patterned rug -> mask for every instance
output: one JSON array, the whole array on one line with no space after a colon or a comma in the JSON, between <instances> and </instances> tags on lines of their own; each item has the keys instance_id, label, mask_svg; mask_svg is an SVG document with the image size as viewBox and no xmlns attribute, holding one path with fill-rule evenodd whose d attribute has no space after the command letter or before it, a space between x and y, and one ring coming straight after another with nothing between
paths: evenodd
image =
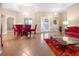
<instances>
[{"instance_id":1,"label":"patterned rug","mask_svg":"<svg viewBox=\"0 0 79 59\"><path fill-rule=\"evenodd\" d=\"M67 45L67 46L64 52L62 52L61 44L59 44L59 42L55 39L44 39L45 41L51 49L56 55L57 56L79 56L79 47L74 45Z\"/></svg>"}]
</instances>

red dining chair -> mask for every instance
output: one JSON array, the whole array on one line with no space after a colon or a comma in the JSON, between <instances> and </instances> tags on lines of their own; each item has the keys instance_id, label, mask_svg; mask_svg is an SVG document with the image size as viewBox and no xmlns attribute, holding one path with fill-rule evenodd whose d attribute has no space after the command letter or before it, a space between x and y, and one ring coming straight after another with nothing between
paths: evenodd
<instances>
[{"instance_id":1,"label":"red dining chair","mask_svg":"<svg viewBox=\"0 0 79 59\"><path fill-rule=\"evenodd\" d=\"M35 28L33 28L32 27L31 32L35 32L33 33L36 34L37 25L36 23Z\"/></svg>"},{"instance_id":2,"label":"red dining chair","mask_svg":"<svg viewBox=\"0 0 79 59\"><path fill-rule=\"evenodd\" d=\"M17 32L17 35L22 35L23 28L22 30L23 25L19 24L21 25L13 25L14 32L14 36Z\"/></svg>"},{"instance_id":3,"label":"red dining chair","mask_svg":"<svg viewBox=\"0 0 79 59\"><path fill-rule=\"evenodd\" d=\"M30 38L31 36L31 25L25 25L25 30L24 31L27 36L28 36L29 32L30 34Z\"/></svg>"}]
</instances>

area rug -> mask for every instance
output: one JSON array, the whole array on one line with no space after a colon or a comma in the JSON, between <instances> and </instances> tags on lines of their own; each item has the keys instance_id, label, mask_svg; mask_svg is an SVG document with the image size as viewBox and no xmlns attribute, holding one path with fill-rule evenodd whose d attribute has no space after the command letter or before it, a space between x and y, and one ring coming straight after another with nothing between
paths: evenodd
<instances>
[{"instance_id":1,"label":"area rug","mask_svg":"<svg viewBox=\"0 0 79 59\"><path fill-rule=\"evenodd\" d=\"M57 56L79 56L79 47L74 45L68 45L66 49L65 48L65 52L62 52L62 50L61 46L57 40L55 39L44 39L47 44L55 54Z\"/></svg>"}]
</instances>

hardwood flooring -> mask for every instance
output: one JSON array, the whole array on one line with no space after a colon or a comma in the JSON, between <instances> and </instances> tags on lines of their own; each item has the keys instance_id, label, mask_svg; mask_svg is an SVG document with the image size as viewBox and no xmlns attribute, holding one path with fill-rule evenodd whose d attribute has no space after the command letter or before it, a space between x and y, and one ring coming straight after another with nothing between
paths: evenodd
<instances>
[{"instance_id":1,"label":"hardwood flooring","mask_svg":"<svg viewBox=\"0 0 79 59\"><path fill-rule=\"evenodd\" d=\"M6 37L5 35L3 38L3 44L4 44L3 48L0 48L0 55L3 56L53 56L54 54L48 46L42 38L41 40L41 34L32 35L32 36L33 37L29 38L25 36L19 36L17 37L12 34L14 33L8 33Z\"/></svg>"}]
</instances>

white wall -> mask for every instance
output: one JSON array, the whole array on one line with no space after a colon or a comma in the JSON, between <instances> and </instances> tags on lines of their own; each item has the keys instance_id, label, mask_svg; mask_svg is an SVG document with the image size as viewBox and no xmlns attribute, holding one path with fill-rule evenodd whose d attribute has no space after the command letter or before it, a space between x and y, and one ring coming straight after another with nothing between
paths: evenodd
<instances>
[{"instance_id":1,"label":"white wall","mask_svg":"<svg viewBox=\"0 0 79 59\"><path fill-rule=\"evenodd\" d=\"M7 33L7 18L10 17L14 17L15 16L16 18L17 14L17 13L13 11L5 9L0 7L0 15L4 15L4 19L2 19L3 21L3 34Z\"/></svg>"},{"instance_id":2,"label":"white wall","mask_svg":"<svg viewBox=\"0 0 79 59\"><path fill-rule=\"evenodd\" d=\"M32 26L33 24L33 27L36 23L37 25L37 32L40 33L41 25L41 17L45 16L46 17L50 17L50 26L51 32L55 30L58 30L59 26L58 28L59 24L56 25L56 27L53 23L53 21L57 16L57 21L60 21L61 18L60 17L61 14L57 13L57 14L52 13L54 12L39 12L41 11L36 12L33 10L29 10L31 11L26 10L26 14L25 14L22 12L18 13L20 12L17 12L5 9L6 8L1 8L0 10L0 14L3 14L5 17L4 25L5 24L3 28L3 32L6 33L7 31L7 19L8 17L12 17L15 16L16 17L15 24L23 24L24 23L24 19L25 17L30 18L32 18L33 22ZM27 15L27 13L28 13L28 14Z\"/></svg>"},{"instance_id":3,"label":"white wall","mask_svg":"<svg viewBox=\"0 0 79 59\"><path fill-rule=\"evenodd\" d=\"M69 27L70 25L74 25L79 26L79 4L75 4L71 6L67 9L66 13L67 11L67 19L69 23Z\"/></svg>"}]
</instances>

